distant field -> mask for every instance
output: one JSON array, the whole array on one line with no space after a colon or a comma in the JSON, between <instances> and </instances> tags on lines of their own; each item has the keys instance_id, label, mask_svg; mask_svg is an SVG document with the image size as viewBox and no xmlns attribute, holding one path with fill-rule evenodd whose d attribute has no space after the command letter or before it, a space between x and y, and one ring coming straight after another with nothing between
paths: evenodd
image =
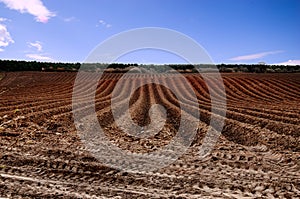
<instances>
[{"instance_id":1,"label":"distant field","mask_svg":"<svg viewBox=\"0 0 300 199\"><path fill-rule=\"evenodd\" d=\"M189 151L172 165L154 172L136 173L126 173L104 166L87 152L80 141L73 123L72 108L72 91L76 73L68 72L11 72L4 75L0 73L0 196L53 198L58 197L73 197L86 198L93 197L148 198L244 198L271 198L276 197L295 198L300 195L300 73L278 73L262 74L230 73L222 74L227 96L227 108L224 129L212 153L205 160L201 160L197 154L210 121L211 104L208 90L200 74L183 74L195 90L199 105L190 103L189 96L181 77L175 74L156 76L137 74L131 74L119 96L126 95L131 86L138 81L143 81L148 78L155 78L173 83L182 94L182 98L194 109L199 109L201 116L196 137ZM174 135L180 118L177 100L167 88L152 84L142 87L131 97L132 118L141 125L146 125L149 119L147 111L152 103L159 103L168 108L168 119L165 128L166 132L161 132L147 140L137 139L123 133L115 125L110 107L111 93L122 74L109 73L99 83L96 95L96 109L99 122L106 129L106 133L120 148L133 152L149 152L161 147L170 141ZM82 86L83 97L88 88ZM217 84L214 91L219 92ZM122 106L124 102L120 101L118 105ZM84 96L81 101L84 105ZM222 103L218 108L222 109Z\"/></svg>"}]
</instances>

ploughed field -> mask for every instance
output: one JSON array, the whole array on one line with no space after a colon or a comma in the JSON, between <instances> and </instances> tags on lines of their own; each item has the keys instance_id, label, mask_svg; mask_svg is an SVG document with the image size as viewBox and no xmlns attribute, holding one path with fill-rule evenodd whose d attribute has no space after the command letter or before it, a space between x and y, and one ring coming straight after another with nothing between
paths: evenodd
<instances>
[{"instance_id":1,"label":"ploughed field","mask_svg":"<svg viewBox=\"0 0 300 199\"><path fill-rule=\"evenodd\" d=\"M196 93L198 104L190 103L190 95L180 75L173 74L156 76L143 74L130 74L125 82L123 90L119 92L119 96L126 96L130 87L149 78L156 78L171 83L181 93L184 103L189 103L189 107L200 110L200 120L196 135L188 151L171 165L154 171L134 172L125 172L105 166L88 152L77 134L72 113L72 94L76 73L20 72L0 73L0 197L17 198L215 198L300 198L300 74L246 74L240 73L222 74L226 91L227 105L225 125L219 138L210 155L202 159L198 155L203 139L209 127L211 112L211 102L207 87L200 74L183 74ZM130 98L130 112L133 119L138 125L146 125L150 123L148 112L151 104L158 103L167 108L167 120L163 130L151 137L143 139L128 135L118 128L111 111L111 95L114 87L123 74L107 73L98 83L95 106L99 122L112 143L124 150L136 153L145 153L154 151L168 144L178 129L180 118L179 102L169 89L152 83L141 87ZM84 104L87 88L84 84L81 89L82 95L80 102ZM217 95L221 91L217 82L213 88ZM216 108L221 109L225 107L220 101ZM122 99L117 105L122 107Z\"/></svg>"}]
</instances>

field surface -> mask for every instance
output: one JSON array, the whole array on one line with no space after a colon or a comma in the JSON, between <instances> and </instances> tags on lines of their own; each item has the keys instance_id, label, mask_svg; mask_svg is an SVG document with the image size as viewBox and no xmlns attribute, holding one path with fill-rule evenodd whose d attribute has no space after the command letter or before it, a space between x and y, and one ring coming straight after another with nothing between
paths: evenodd
<instances>
[{"instance_id":1,"label":"field surface","mask_svg":"<svg viewBox=\"0 0 300 199\"><path fill-rule=\"evenodd\" d=\"M77 134L72 113L72 94L76 73L26 72L0 73L0 197L9 198L300 198L300 74L244 74L240 73L222 74L227 96L227 107L224 129L210 155L203 159L198 156L199 149L210 122L211 108L210 96L204 81L199 74L184 74L185 78L190 82L197 96L198 104L190 103L190 96L181 77L173 74L156 76L137 74L129 75L119 96L128 94L127 90L139 81L144 81L148 78L156 78L172 83L181 94L183 99L191 108L199 110L201 116L196 136L187 152L172 164L159 170L146 172L125 172L105 166L88 152ZM110 106L112 91L122 74L106 73L99 82L96 94L96 110L99 121L112 143L124 150L137 153L151 152L167 144L175 134L180 120L179 104L176 97L167 88L154 84L146 85L138 89L130 99L130 112L134 121L140 125L149 125L148 109L154 103L159 103L167 108L167 121L163 129L156 135L146 139L142 139L127 135L118 128L113 119ZM86 88L83 84L81 101L84 105ZM218 93L219 89L216 83L214 92ZM218 104L217 108L222 109L225 104ZM116 105L122 107L123 100ZM110 161L115 161L113 155Z\"/></svg>"}]
</instances>

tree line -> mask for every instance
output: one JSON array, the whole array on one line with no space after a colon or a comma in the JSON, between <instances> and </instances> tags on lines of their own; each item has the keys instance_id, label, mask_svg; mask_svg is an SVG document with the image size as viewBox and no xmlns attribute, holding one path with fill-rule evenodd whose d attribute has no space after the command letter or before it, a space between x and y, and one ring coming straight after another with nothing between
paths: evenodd
<instances>
[{"instance_id":1,"label":"tree line","mask_svg":"<svg viewBox=\"0 0 300 199\"><path fill-rule=\"evenodd\" d=\"M31 61L27 61L7 60L0 60L0 71L7 71L5 72L14 71L41 71L46 70L50 71L69 70L77 70L80 68L81 64L79 63L55 63L45 62Z\"/></svg>"},{"instance_id":2,"label":"tree line","mask_svg":"<svg viewBox=\"0 0 300 199\"><path fill-rule=\"evenodd\" d=\"M291 66L283 65L277 65L255 64L219 64L215 65L203 64L198 64L194 65L188 64L176 64L154 65L151 64L147 65L140 65L136 63L130 63L126 64L122 63L114 63L110 64L98 63L83 63L85 64L77 63L58 63L31 61L4 60L3 60L0 60L0 71L6 72L15 71L57 71L66 72L64 71L75 72L79 70L79 69L83 69L88 71L92 71L104 69L112 69L111 72L125 72L135 67L142 68L159 72L164 72L171 68L180 72L184 72L188 73L191 72L205 71L209 71L214 68L221 72L246 72L255 73L278 72L300 72L300 65Z\"/></svg>"}]
</instances>

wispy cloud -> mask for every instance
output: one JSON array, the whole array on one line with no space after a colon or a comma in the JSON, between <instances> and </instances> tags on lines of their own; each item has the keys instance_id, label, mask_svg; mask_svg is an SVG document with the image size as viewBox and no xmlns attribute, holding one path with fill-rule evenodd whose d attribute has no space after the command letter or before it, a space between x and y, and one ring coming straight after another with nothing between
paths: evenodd
<instances>
[{"instance_id":1,"label":"wispy cloud","mask_svg":"<svg viewBox=\"0 0 300 199\"><path fill-rule=\"evenodd\" d=\"M284 51L266 51L268 52L263 52L259 53L246 55L234 57L229 59L229 60L234 61L240 61L253 60L265 57L266 56L274 54L282 53Z\"/></svg>"},{"instance_id":2,"label":"wispy cloud","mask_svg":"<svg viewBox=\"0 0 300 199\"><path fill-rule=\"evenodd\" d=\"M37 51L40 52L42 51L42 43L38 41L34 42L28 42L28 45L31 49L32 47L36 48Z\"/></svg>"},{"instance_id":3,"label":"wispy cloud","mask_svg":"<svg viewBox=\"0 0 300 199\"><path fill-rule=\"evenodd\" d=\"M32 49L32 50L25 52L25 56L33 60L42 61L55 61L50 57L49 57L47 53L43 53L43 43L39 41L34 41L36 42L28 42L28 47Z\"/></svg>"},{"instance_id":4,"label":"wispy cloud","mask_svg":"<svg viewBox=\"0 0 300 199\"><path fill-rule=\"evenodd\" d=\"M70 17L62 19L65 21L63 22L71 22L76 20L76 17Z\"/></svg>"},{"instance_id":5,"label":"wispy cloud","mask_svg":"<svg viewBox=\"0 0 300 199\"><path fill-rule=\"evenodd\" d=\"M10 34L7 29L5 25L1 24L0 25L0 52L3 52L4 51L3 47L7 47L9 44L14 43L14 41L11 37Z\"/></svg>"},{"instance_id":6,"label":"wispy cloud","mask_svg":"<svg viewBox=\"0 0 300 199\"><path fill-rule=\"evenodd\" d=\"M287 60L289 61L278 63L273 64L275 65L300 65L300 60Z\"/></svg>"},{"instance_id":7,"label":"wispy cloud","mask_svg":"<svg viewBox=\"0 0 300 199\"><path fill-rule=\"evenodd\" d=\"M95 26L97 27L102 26L108 28L112 27L112 25L103 20L99 20L97 25Z\"/></svg>"},{"instance_id":8,"label":"wispy cloud","mask_svg":"<svg viewBox=\"0 0 300 199\"><path fill-rule=\"evenodd\" d=\"M4 22L8 20L9 19L0 17L0 22Z\"/></svg>"},{"instance_id":9,"label":"wispy cloud","mask_svg":"<svg viewBox=\"0 0 300 199\"><path fill-rule=\"evenodd\" d=\"M9 9L10 9L16 10L22 13L28 13L34 16L37 22L47 23L50 18L55 16L55 14L47 9L43 4L41 0L0 0L0 2L4 3Z\"/></svg>"},{"instance_id":10,"label":"wispy cloud","mask_svg":"<svg viewBox=\"0 0 300 199\"><path fill-rule=\"evenodd\" d=\"M41 54L26 54L26 58L27 57L34 60L45 61L53 61L53 59L45 55Z\"/></svg>"}]
</instances>

